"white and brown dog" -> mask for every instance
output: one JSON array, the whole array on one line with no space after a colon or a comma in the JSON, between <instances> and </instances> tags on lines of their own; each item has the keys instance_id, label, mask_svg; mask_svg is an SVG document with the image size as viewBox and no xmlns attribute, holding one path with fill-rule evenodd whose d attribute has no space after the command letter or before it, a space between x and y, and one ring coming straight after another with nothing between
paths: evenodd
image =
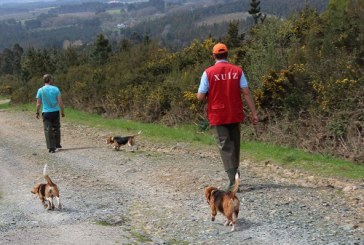
<instances>
[{"instance_id":1,"label":"white and brown dog","mask_svg":"<svg viewBox=\"0 0 364 245\"><path fill-rule=\"evenodd\" d=\"M232 226L232 231L234 231L240 207L240 202L236 194L238 190L239 186L238 187L239 181L239 176L238 172L235 176L235 181L234 186L230 192L227 192L223 190L217 189L219 188L209 186L205 188L205 196L208 204L209 204L211 211L211 220L214 221L218 211L222 213L227 219L224 225L226 226L228 225Z\"/></svg>"},{"instance_id":2,"label":"white and brown dog","mask_svg":"<svg viewBox=\"0 0 364 245\"><path fill-rule=\"evenodd\" d=\"M127 146L132 147L135 143L135 137L139 135L140 135L141 131L139 131L138 134L126 136L117 136L109 137L106 139L106 143L108 144L112 144L112 147L116 150L120 150L120 147L124 145L129 145Z\"/></svg>"},{"instance_id":3,"label":"white and brown dog","mask_svg":"<svg viewBox=\"0 0 364 245\"><path fill-rule=\"evenodd\" d=\"M56 199L58 205L58 209L62 208L61 202L60 204L59 191L58 186L54 183L52 181L48 175L46 173L47 164L46 163L43 169L43 175L45 179L47 182L47 184L42 183L35 186L31 192L32 193L37 195L41 201L44 207L45 208L49 210L54 209L55 207L53 200L53 198Z\"/></svg>"}]
</instances>

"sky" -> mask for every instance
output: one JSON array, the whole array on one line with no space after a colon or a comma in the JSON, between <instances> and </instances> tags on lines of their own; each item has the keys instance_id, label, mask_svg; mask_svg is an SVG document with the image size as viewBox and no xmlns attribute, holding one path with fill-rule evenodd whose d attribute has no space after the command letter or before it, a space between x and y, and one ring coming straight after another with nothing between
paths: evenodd
<instances>
[{"instance_id":1,"label":"sky","mask_svg":"<svg viewBox=\"0 0 364 245\"><path fill-rule=\"evenodd\" d=\"M32 2L32 0L0 0L0 4L5 3L16 3L14 2L18 3L27 2Z\"/></svg>"},{"instance_id":2,"label":"sky","mask_svg":"<svg viewBox=\"0 0 364 245\"><path fill-rule=\"evenodd\" d=\"M0 0L0 5L6 3L25 3L40 2L53 2L57 1L60 2L60 0Z\"/></svg>"},{"instance_id":3,"label":"sky","mask_svg":"<svg viewBox=\"0 0 364 245\"><path fill-rule=\"evenodd\" d=\"M40 2L45 0L0 0L0 4L9 3L23 3L36 2Z\"/></svg>"}]
</instances>

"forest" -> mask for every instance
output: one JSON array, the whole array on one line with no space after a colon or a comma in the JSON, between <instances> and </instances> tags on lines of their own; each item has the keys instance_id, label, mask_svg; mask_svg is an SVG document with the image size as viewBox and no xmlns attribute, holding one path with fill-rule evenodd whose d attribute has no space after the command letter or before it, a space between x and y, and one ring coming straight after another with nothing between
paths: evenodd
<instances>
[{"instance_id":1,"label":"forest","mask_svg":"<svg viewBox=\"0 0 364 245\"><path fill-rule=\"evenodd\" d=\"M262 14L265 2L260 2L261 9L250 6L252 20L248 28L243 22L238 20L228 22L225 29L220 36L207 35L205 38L193 40L187 45L176 50L164 46L159 39L150 35L140 35L135 39L125 37L115 44L104 34L96 34L92 45L64 49L44 47L33 47L25 48L16 43L10 48L5 48L0 54L0 94L11 97L12 104L35 102L35 91L42 85L41 76L46 73L53 74L56 85L60 87L67 107L100 114L108 118L122 118L151 123L161 123L171 127L183 124L196 124L196 131L207 134L209 129L205 113L205 104L197 101L196 94L202 72L213 63L210 50L217 41L225 42L229 47L229 61L242 67L248 79L259 113L260 122L256 128L251 127L248 119L242 126L242 139L247 140L259 140L265 142L300 148L310 152L329 154L362 164L364 163L364 141L363 136L364 114L364 2L360 0L330 0L323 12L308 5L285 18ZM252 0L251 3L260 3Z\"/></svg>"}]
</instances>

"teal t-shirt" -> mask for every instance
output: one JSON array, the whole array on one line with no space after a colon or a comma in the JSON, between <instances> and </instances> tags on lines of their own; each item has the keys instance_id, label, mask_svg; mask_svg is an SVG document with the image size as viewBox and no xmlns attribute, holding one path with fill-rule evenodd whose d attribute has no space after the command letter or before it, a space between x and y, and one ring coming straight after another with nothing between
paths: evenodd
<instances>
[{"instance_id":1,"label":"teal t-shirt","mask_svg":"<svg viewBox=\"0 0 364 245\"><path fill-rule=\"evenodd\" d=\"M60 109L58 103L58 96L61 94L59 89L58 88L58 87L51 85L45 85L41 88L39 88L37 93L36 98L41 100L42 102L42 112L50 112L59 111Z\"/></svg>"}]
</instances>

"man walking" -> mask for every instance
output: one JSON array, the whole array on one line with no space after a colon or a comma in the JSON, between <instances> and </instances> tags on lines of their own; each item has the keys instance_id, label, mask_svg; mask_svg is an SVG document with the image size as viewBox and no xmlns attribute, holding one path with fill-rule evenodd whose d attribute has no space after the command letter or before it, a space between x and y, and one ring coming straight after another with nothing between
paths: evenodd
<instances>
[{"instance_id":1,"label":"man walking","mask_svg":"<svg viewBox=\"0 0 364 245\"><path fill-rule=\"evenodd\" d=\"M228 53L228 49L226 45L222 43L218 43L213 47L212 54L216 64L206 69L202 75L200 84L197 95L198 100L203 100L207 97L207 109L208 119L211 125L215 127L216 137L217 142L224 167L229 179L229 183L225 191L230 191L234 184L235 174L237 173L240 161L240 123L244 120L243 103L241 93L243 94L250 111L253 124L258 124L258 119L254 103L252 99L246 78L241 68L232 64L227 61Z\"/></svg>"},{"instance_id":2,"label":"man walking","mask_svg":"<svg viewBox=\"0 0 364 245\"><path fill-rule=\"evenodd\" d=\"M47 147L50 153L54 153L57 148L63 148L60 144L61 140L60 125L60 109L61 111L61 116L64 117L64 106L60 91L58 87L52 85L52 78L50 74L45 74L43 77L44 86L38 89L36 97L37 101L36 106L36 118L39 119L40 117L39 111L42 104L42 114L44 129L45 138Z\"/></svg>"}]
</instances>

